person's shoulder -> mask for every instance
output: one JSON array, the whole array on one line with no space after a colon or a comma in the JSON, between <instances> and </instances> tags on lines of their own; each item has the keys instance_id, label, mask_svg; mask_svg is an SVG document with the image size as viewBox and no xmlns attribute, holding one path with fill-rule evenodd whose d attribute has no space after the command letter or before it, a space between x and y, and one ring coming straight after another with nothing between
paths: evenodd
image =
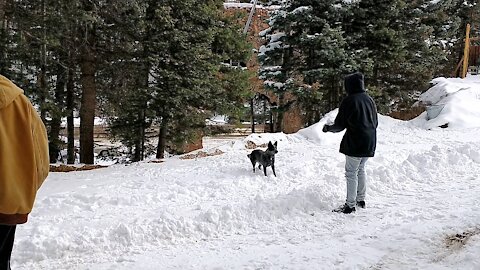
<instances>
[{"instance_id":1,"label":"person's shoulder","mask_svg":"<svg viewBox=\"0 0 480 270\"><path fill-rule=\"evenodd\" d=\"M27 106L33 106L30 100L26 95L22 94L21 94L17 97L17 101L18 100Z\"/></svg>"},{"instance_id":2,"label":"person's shoulder","mask_svg":"<svg viewBox=\"0 0 480 270\"><path fill-rule=\"evenodd\" d=\"M370 100L374 101L373 100L373 99L367 92L363 92L362 94L361 92L359 96L358 94L358 98Z\"/></svg>"},{"instance_id":3,"label":"person's shoulder","mask_svg":"<svg viewBox=\"0 0 480 270\"><path fill-rule=\"evenodd\" d=\"M365 92L360 92L352 94L346 97L348 98L348 99L353 101L357 101L365 99L369 95Z\"/></svg>"},{"instance_id":4,"label":"person's shoulder","mask_svg":"<svg viewBox=\"0 0 480 270\"><path fill-rule=\"evenodd\" d=\"M29 98L23 94L21 94L16 98L15 102L18 102L19 105L22 110L27 111L30 113L34 112L35 110L35 109L31 102Z\"/></svg>"}]
</instances>

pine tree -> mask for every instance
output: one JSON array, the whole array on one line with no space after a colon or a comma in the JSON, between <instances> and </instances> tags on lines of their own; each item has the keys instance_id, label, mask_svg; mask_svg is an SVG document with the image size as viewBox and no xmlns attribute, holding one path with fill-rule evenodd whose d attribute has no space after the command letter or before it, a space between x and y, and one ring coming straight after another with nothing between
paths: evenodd
<instances>
[{"instance_id":1,"label":"pine tree","mask_svg":"<svg viewBox=\"0 0 480 270\"><path fill-rule=\"evenodd\" d=\"M159 124L158 157L162 156L167 147L179 148L186 142L199 135L205 124L205 117L212 112L237 115L247 89L248 73L241 69L220 67L221 60L229 59L245 62L249 56L251 49L234 20L223 15L219 1L207 3L195 1L179 3L174 1L162 3L154 0L144 3L140 0L132 11L125 7L114 11L117 15L110 19L116 22L111 31L121 33L122 45L112 52L112 58L106 61L118 63L116 68L101 68L109 74L104 78L114 78L112 83L100 81L105 89L102 94L108 101L105 105L105 112L110 115L110 123L113 133L133 151L133 161L143 158L145 135L145 129L155 122ZM201 9L193 9L197 4Z\"/></svg>"},{"instance_id":2,"label":"pine tree","mask_svg":"<svg viewBox=\"0 0 480 270\"><path fill-rule=\"evenodd\" d=\"M169 41L159 52L160 57L153 67L155 85L152 92L153 102L160 124L159 140L156 157L161 158L166 148L167 138L171 141L183 141L191 135L185 131L204 127L204 120L207 112L216 109L218 104L226 101L221 94L224 90L219 83L220 62L224 59L212 50L212 45L218 38L219 21L222 1L206 1L188 0L186 1L167 1L160 6L167 11L167 16L163 17L164 23L157 26L156 30L163 34L163 40ZM182 130L185 132L173 132ZM177 139L173 140L174 135Z\"/></svg>"},{"instance_id":3,"label":"pine tree","mask_svg":"<svg viewBox=\"0 0 480 270\"><path fill-rule=\"evenodd\" d=\"M391 97L388 94L396 90L384 88L391 86L388 81L389 74L395 75L391 71L391 66L395 63L400 63L404 62L405 53L404 46L405 44L402 36L399 22L402 20L401 15L401 11L404 7L404 2L400 0L388 1L364 0L351 3L351 16L347 17L344 28L349 39L349 43L351 50L362 52L365 63L362 68L366 74L368 84L370 92L378 99L377 104L390 104L386 101ZM381 106L380 106L380 110L384 112L389 109Z\"/></svg>"},{"instance_id":4,"label":"pine tree","mask_svg":"<svg viewBox=\"0 0 480 270\"><path fill-rule=\"evenodd\" d=\"M427 16L423 17L422 22L430 28L430 37L429 42L432 55L431 60L434 62L438 63L434 71L434 77L443 76L451 76L459 60L456 51L456 44L460 37L461 18L454 14L458 11L451 6L453 1L437 1L439 2L430 3L425 9ZM463 54L463 49L461 53Z\"/></svg>"},{"instance_id":5,"label":"pine tree","mask_svg":"<svg viewBox=\"0 0 480 270\"><path fill-rule=\"evenodd\" d=\"M399 34L402 39L402 58L397 58L390 66L389 71L384 77L387 82L394 87L387 87L383 86L387 93L391 105L387 111L397 111L411 106L414 101L414 97L418 96L422 91L428 89L430 80L443 69L444 60L447 56L445 46L441 43L448 40L448 36L440 36L433 34L439 32L439 26L430 19L434 13L431 6L431 1L426 0L407 2L401 11L399 25Z\"/></svg>"},{"instance_id":6,"label":"pine tree","mask_svg":"<svg viewBox=\"0 0 480 270\"><path fill-rule=\"evenodd\" d=\"M266 45L261 46L258 55L261 66L259 74L259 78L264 80L264 88L275 95L277 102L274 102L272 110L275 114L275 119L274 132L282 131L282 125L284 113L288 110L287 104L292 104L285 101L286 96L293 86L294 87L292 76L293 72L291 63L293 55L294 47L287 42L287 35L289 32L289 25L286 19L288 11L288 5L284 4L280 9L273 12L268 22L270 27L261 33L267 40Z\"/></svg>"},{"instance_id":7,"label":"pine tree","mask_svg":"<svg viewBox=\"0 0 480 270\"><path fill-rule=\"evenodd\" d=\"M441 68L440 61L444 56L437 35L439 27L432 18L431 1L403 1L399 0L391 1L361 0L350 4L351 12L344 22L344 28L348 37L347 41L352 50L360 52L365 61L360 63L362 69L366 74L368 87L371 93L376 99L380 112L385 113L407 106L413 99L416 92L425 88L436 70Z\"/></svg>"},{"instance_id":8,"label":"pine tree","mask_svg":"<svg viewBox=\"0 0 480 270\"><path fill-rule=\"evenodd\" d=\"M100 96L105 100L101 103L102 113L107 116L110 129L115 138L119 140L130 149L131 161L139 161L144 159L146 150L149 146L146 137L146 129L151 126L153 116L148 104L150 100L148 81L151 63L154 55L150 53L154 47L154 37L153 32L156 1L116 1L110 5L109 13L103 14L109 27L104 30L109 38L106 42L108 48L103 54L104 59L101 69L101 79L99 83Z\"/></svg>"},{"instance_id":9,"label":"pine tree","mask_svg":"<svg viewBox=\"0 0 480 270\"><path fill-rule=\"evenodd\" d=\"M56 162L60 149L61 142L59 136L62 113L64 109L64 96L66 77L64 45L68 38L64 38L63 31L64 22L61 3L51 0L44 0L38 5L30 1L10 1L11 16L12 20L9 38L11 45L7 46L7 53L11 60L5 66L10 77L16 81L39 107L41 116L49 130L49 145L51 162Z\"/></svg>"},{"instance_id":10,"label":"pine tree","mask_svg":"<svg viewBox=\"0 0 480 270\"><path fill-rule=\"evenodd\" d=\"M11 65L8 63L7 56L7 49L9 45L10 40L9 35L10 30L8 27L8 23L6 14L7 6L7 1L5 0L0 0L0 74L3 74L8 76L7 72L7 68Z\"/></svg>"},{"instance_id":11,"label":"pine tree","mask_svg":"<svg viewBox=\"0 0 480 270\"><path fill-rule=\"evenodd\" d=\"M217 12L217 21L215 27L214 39L212 45L212 52L221 60L227 60L238 64L233 66L225 65L221 65L217 77L218 87L215 103L208 109L216 114L221 114L226 116L230 119L239 119L243 113L243 105L250 94L249 80L254 75L239 63L245 63L250 59L252 50L252 44L248 42L246 36L242 34L242 25L238 24L235 17L227 15L222 12Z\"/></svg>"},{"instance_id":12,"label":"pine tree","mask_svg":"<svg viewBox=\"0 0 480 270\"><path fill-rule=\"evenodd\" d=\"M441 28L437 29L438 33L442 38L445 48L448 53L448 60L449 60L447 68L443 73L455 76L460 76L458 63L462 60L464 52L466 27L469 23L471 26L471 36L480 36L480 6L477 1L473 0L464 1L458 0L453 0L451 1L440 1L432 5L434 10L437 15L434 19L437 24L441 25Z\"/></svg>"},{"instance_id":13,"label":"pine tree","mask_svg":"<svg viewBox=\"0 0 480 270\"><path fill-rule=\"evenodd\" d=\"M296 59L296 71L300 75L301 85L297 89L297 95L302 103L304 108L307 112L307 123L316 123L324 113L337 107L344 92L342 88L343 75L349 72L355 71L358 60L353 52L349 50L341 23L346 11L342 1L329 0L331 1L297 1L291 5L294 21L293 35L289 37L289 44L298 44L298 51Z\"/></svg>"},{"instance_id":14,"label":"pine tree","mask_svg":"<svg viewBox=\"0 0 480 270\"><path fill-rule=\"evenodd\" d=\"M261 78L266 80L265 85L266 89L271 91L278 97L279 103L277 123L282 123L282 114L288 109L292 102L285 102L286 95L292 95L304 110L306 115L306 122L311 124L319 120L320 116L327 111L337 106L342 93L340 87L341 75L348 71L355 69L355 56L347 50L347 44L344 37L341 23L344 11L341 1L313 1L305 0L301 1L284 1L282 8L275 13L270 21L271 27L265 33L269 40L266 46L262 47L259 56L262 65ZM277 125L277 131L281 130L281 125Z\"/></svg>"}]
</instances>

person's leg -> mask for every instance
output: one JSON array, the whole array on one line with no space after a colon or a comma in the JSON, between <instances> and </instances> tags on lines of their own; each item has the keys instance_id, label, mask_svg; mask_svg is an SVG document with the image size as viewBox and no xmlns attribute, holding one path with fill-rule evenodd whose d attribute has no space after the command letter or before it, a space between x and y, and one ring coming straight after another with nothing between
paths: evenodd
<instances>
[{"instance_id":1,"label":"person's leg","mask_svg":"<svg viewBox=\"0 0 480 270\"><path fill-rule=\"evenodd\" d=\"M366 177L365 166L368 159L368 157L365 157L361 159L358 170L358 175L357 173L358 179L357 195L356 200L357 202L364 201L365 201L366 191Z\"/></svg>"},{"instance_id":2,"label":"person's leg","mask_svg":"<svg viewBox=\"0 0 480 270\"><path fill-rule=\"evenodd\" d=\"M356 203L358 180L358 171L360 163L362 159L362 158L347 156L346 155L345 174L347 185L347 193L346 204L351 208L355 207Z\"/></svg>"},{"instance_id":3,"label":"person's leg","mask_svg":"<svg viewBox=\"0 0 480 270\"><path fill-rule=\"evenodd\" d=\"M14 243L14 239L16 227L16 225L0 225L0 270L10 270L10 260L13 247Z\"/></svg>"}]
</instances>

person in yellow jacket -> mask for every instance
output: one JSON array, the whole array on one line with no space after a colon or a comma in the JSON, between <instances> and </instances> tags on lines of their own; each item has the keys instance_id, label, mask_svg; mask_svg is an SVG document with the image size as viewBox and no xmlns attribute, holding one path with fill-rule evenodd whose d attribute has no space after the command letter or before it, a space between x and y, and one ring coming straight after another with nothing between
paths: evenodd
<instances>
[{"instance_id":1,"label":"person in yellow jacket","mask_svg":"<svg viewBox=\"0 0 480 270\"><path fill-rule=\"evenodd\" d=\"M0 270L9 270L11 254L13 247L16 225L26 223L33 206L37 191L47 177L49 169L48 141L45 127L33 106L20 88L0 74Z\"/></svg>"}]
</instances>

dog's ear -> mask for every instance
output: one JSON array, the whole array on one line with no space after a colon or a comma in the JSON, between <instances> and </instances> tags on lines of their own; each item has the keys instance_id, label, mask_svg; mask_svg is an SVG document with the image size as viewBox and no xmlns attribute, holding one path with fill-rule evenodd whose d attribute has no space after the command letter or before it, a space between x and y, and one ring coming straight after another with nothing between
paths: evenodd
<instances>
[{"instance_id":1,"label":"dog's ear","mask_svg":"<svg viewBox=\"0 0 480 270\"><path fill-rule=\"evenodd\" d=\"M274 144L274 145L276 148L278 144L277 140Z\"/></svg>"},{"instance_id":2,"label":"dog's ear","mask_svg":"<svg viewBox=\"0 0 480 270\"><path fill-rule=\"evenodd\" d=\"M273 145L271 141L269 141L268 146L268 147L272 146L273 148Z\"/></svg>"}]
</instances>

